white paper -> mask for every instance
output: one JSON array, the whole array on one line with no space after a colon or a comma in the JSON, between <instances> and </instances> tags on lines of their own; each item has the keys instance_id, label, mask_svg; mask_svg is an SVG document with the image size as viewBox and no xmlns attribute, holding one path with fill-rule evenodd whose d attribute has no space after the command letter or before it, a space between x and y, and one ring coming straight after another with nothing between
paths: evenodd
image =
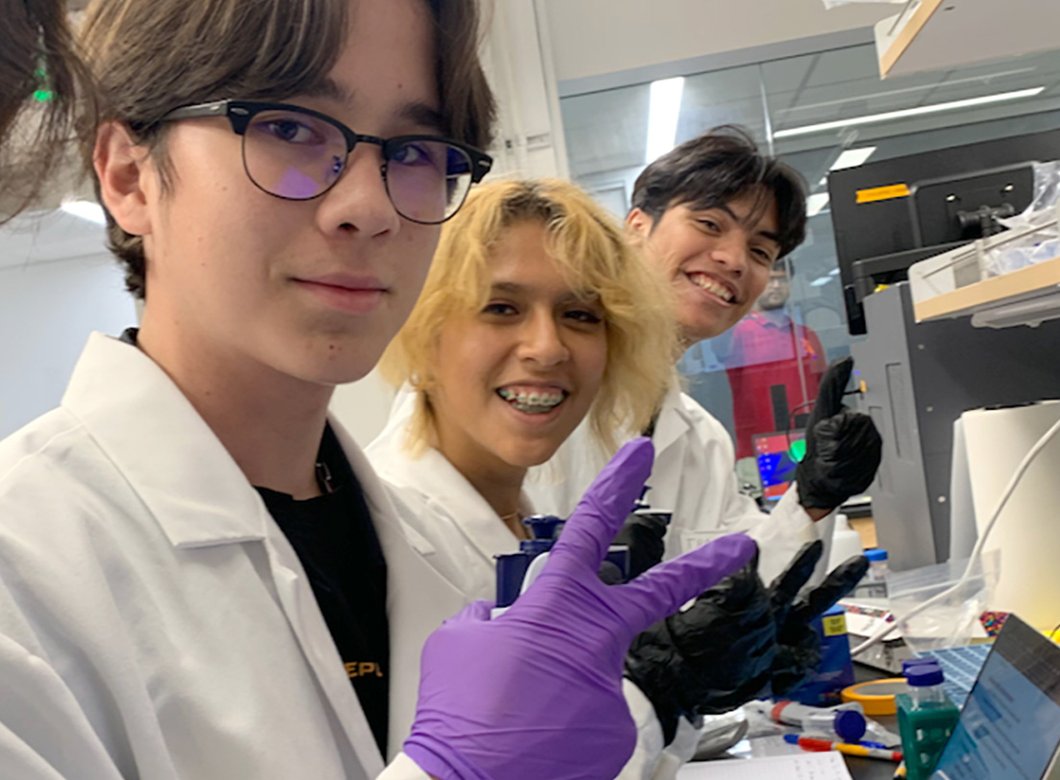
<instances>
[{"instance_id":1,"label":"white paper","mask_svg":"<svg viewBox=\"0 0 1060 780\"><path fill-rule=\"evenodd\" d=\"M823 752L811 752L762 758L719 760L686 764L677 774L677 780L760 780L766 776L771 780L853 780L840 753L833 751Z\"/></svg>"}]
</instances>

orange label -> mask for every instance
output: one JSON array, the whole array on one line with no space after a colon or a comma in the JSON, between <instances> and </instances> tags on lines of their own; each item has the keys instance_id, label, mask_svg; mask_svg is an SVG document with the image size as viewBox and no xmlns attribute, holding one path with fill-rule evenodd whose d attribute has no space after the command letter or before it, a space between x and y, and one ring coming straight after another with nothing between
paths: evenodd
<instances>
[{"instance_id":1,"label":"orange label","mask_svg":"<svg viewBox=\"0 0 1060 780\"><path fill-rule=\"evenodd\" d=\"M861 204L908 197L911 195L911 190L907 184L902 183L860 190L856 191L856 203Z\"/></svg>"}]
</instances>

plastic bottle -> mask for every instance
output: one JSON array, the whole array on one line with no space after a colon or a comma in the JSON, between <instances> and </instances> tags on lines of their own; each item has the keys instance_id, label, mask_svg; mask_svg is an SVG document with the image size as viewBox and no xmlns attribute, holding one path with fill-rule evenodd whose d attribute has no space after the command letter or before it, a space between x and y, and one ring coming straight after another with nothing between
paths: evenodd
<instances>
[{"instance_id":1,"label":"plastic bottle","mask_svg":"<svg viewBox=\"0 0 1060 780\"><path fill-rule=\"evenodd\" d=\"M874 548L865 551L865 555L869 562L869 568L865 576L859 585L858 590L861 595L871 598L887 598L888 594L886 581L889 572L888 563L888 554L886 550L881 548Z\"/></svg>"},{"instance_id":2,"label":"plastic bottle","mask_svg":"<svg viewBox=\"0 0 1060 780\"><path fill-rule=\"evenodd\" d=\"M828 569L830 571L853 556L861 555L863 551L860 535L850 527L847 515L838 513L835 517L835 525L833 536Z\"/></svg>"},{"instance_id":3,"label":"plastic bottle","mask_svg":"<svg viewBox=\"0 0 1060 780\"><path fill-rule=\"evenodd\" d=\"M940 667L936 664L907 667L905 674L910 692L896 694L898 721L908 780L926 780L931 774L943 749L958 721L959 713L957 708L948 698L943 688L944 676Z\"/></svg>"},{"instance_id":4,"label":"plastic bottle","mask_svg":"<svg viewBox=\"0 0 1060 780\"><path fill-rule=\"evenodd\" d=\"M855 743L862 739L866 731L866 720L860 703L851 702L827 708L809 706L790 701L780 701L771 709L770 716L775 722L798 727L805 733L811 735L821 735L831 738L835 737L841 741Z\"/></svg>"}]
</instances>

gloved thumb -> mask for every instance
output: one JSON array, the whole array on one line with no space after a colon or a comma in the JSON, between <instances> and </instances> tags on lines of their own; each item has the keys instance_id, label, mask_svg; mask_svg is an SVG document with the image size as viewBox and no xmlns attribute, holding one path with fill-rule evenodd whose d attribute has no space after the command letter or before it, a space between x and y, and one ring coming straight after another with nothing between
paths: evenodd
<instances>
[{"instance_id":1,"label":"gloved thumb","mask_svg":"<svg viewBox=\"0 0 1060 780\"><path fill-rule=\"evenodd\" d=\"M843 408L843 397L854 367L854 359L848 356L834 362L822 378L814 406L806 427L808 431L812 432L818 422L839 413Z\"/></svg>"},{"instance_id":2,"label":"gloved thumb","mask_svg":"<svg viewBox=\"0 0 1060 780\"><path fill-rule=\"evenodd\" d=\"M443 621L443 625L448 626L453 626L468 622L485 622L490 620L491 610L494 605L492 601L478 600L468 604L456 613Z\"/></svg>"}]
</instances>

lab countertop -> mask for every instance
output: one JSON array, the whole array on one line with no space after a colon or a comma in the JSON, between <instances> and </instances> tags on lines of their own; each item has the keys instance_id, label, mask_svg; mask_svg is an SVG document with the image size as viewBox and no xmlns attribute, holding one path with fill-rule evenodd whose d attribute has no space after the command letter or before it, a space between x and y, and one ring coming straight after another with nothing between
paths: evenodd
<instances>
[{"instance_id":1,"label":"lab countertop","mask_svg":"<svg viewBox=\"0 0 1060 780\"><path fill-rule=\"evenodd\" d=\"M743 759L800 753L801 749L785 742L782 736L761 736L743 740L728 751L727 756L732 759ZM898 765L888 761L850 756L843 756L852 777L856 780L891 780ZM873 669L855 663L855 675L857 683L886 676ZM898 728L896 716L871 716L887 730L897 733Z\"/></svg>"}]
</instances>

